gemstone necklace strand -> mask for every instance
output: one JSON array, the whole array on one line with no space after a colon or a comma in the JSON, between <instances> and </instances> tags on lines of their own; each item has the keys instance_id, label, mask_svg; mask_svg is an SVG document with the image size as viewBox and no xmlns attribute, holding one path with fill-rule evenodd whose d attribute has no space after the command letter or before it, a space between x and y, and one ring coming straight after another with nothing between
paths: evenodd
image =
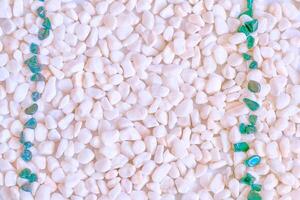
<instances>
[{"instance_id":1,"label":"gemstone necklace strand","mask_svg":"<svg viewBox=\"0 0 300 200\"><path fill-rule=\"evenodd\" d=\"M38 110L38 101L41 97L41 93L37 91L32 91L31 96L32 104L24 110L25 114L29 116L27 120L24 125L23 130L20 134L20 142L23 146L23 150L21 154L21 158L26 162L31 161L32 157L32 153L30 149L33 145L33 143L26 140L26 129L30 129L34 130L37 126L37 121L34 117L34 115ZM38 82L44 82L45 80L44 76L41 74L43 67L38 61L38 55L40 51L38 44L32 42L29 46L30 54L31 52L31 57L27 59L24 63L28 68L32 74L30 78L30 81L36 84ZM46 15L46 11L44 5L37 7L36 13L38 17L42 19L42 23L37 36L39 41L45 40L49 36L51 28L51 23L49 19ZM37 182L38 178L37 174L33 172L28 168L25 168L19 172L19 177L24 180L24 184L20 186L22 191L28 192L32 192L32 183ZM44 4L44 0L38 0L41 2Z\"/></svg>"},{"instance_id":2,"label":"gemstone necklace strand","mask_svg":"<svg viewBox=\"0 0 300 200\"><path fill-rule=\"evenodd\" d=\"M255 32L258 28L258 20L253 18L253 0L247 0L247 10L243 12L239 15L239 18L244 15L246 15L252 19L245 22L239 27L237 31L241 33L245 34L246 37L247 47L251 53L254 46L255 40L251 33ZM256 178L248 172L240 179L240 182L249 186L250 186L250 191L247 197L248 200L260 200L262 199L259 193L262 187L260 184L256 183ZM244 135L245 134L255 134L257 131L256 125L257 117L254 113L249 115L248 120L249 124L240 123L239 128L240 133ZM247 168L251 168L257 166L261 161L261 157L258 155L252 155L246 159L245 159L244 163ZM255 70L259 67L257 61L253 60L252 56L247 53L243 53L242 56L244 60L248 63L249 70ZM243 101L248 109L252 112L254 112L258 110L260 106L257 102L248 98L243 98ZM247 87L250 92L254 94L259 93L261 89L261 85L255 80L249 80ZM245 142L238 142L233 145L234 152L247 152L250 148L249 144Z\"/></svg>"}]
</instances>

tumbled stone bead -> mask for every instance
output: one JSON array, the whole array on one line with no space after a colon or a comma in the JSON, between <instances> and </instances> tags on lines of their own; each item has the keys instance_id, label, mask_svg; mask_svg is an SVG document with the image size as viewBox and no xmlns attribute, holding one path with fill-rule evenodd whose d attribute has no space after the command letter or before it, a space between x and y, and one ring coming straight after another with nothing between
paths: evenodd
<instances>
[{"instance_id":1,"label":"tumbled stone bead","mask_svg":"<svg viewBox=\"0 0 300 200\"><path fill-rule=\"evenodd\" d=\"M32 192L32 188L30 183L26 183L21 186L21 190L25 191L26 192Z\"/></svg>"},{"instance_id":2,"label":"tumbled stone bead","mask_svg":"<svg viewBox=\"0 0 300 200\"><path fill-rule=\"evenodd\" d=\"M254 155L250 157L244 161L244 164L248 167L253 167L257 165L261 162L261 157L257 155Z\"/></svg>"},{"instance_id":3,"label":"tumbled stone bead","mask_svg":"<svg viewBox=\"0 0 300 200\"><path fill-rule=\"evenodd\" d=\"M247 15L251 17L253 16L253 9L247 9L247 10L241 13L238 17L239 18L243 15Z\"/></svg>"},{"instance_id":4,"label":"tumbled stone bead","mask_svg":"<svg viewBox=\"0 0 300 200\"><path fill-rule=\"evenodd\" d=\"M257 130L255 126L251 124L249 125L247 125L245 129L245 133L247 134L256 133Z\"/></svg>"},{"instance_id":5,"label":"tumbled stone bead","mask_svg":"<svg viewBox=\"0 0 300 200\"><path fill-rule=\"evenodd\" d=\"M43 6L39 6L41 7L38 7L36 11L38 16L44 19L46 16L46 11L44 7Z\"/></svg>"},{"instance_id":6,"label":"tumbled stone bead","mask_svg":"<svg viewBox=\"0 0 300 200\"><path fill-rule=\"evenodd\" d=\"M31 183L38 181L37 180L37 175L34 173L33 173L26 179Z\"/></svg>"},{"instance_id":7,"label":"tumbled stone bead","mask_svg":"<svg viewBox=\"0 0 300 200\"><path fill-rule=\"evenodd\" d=\"M39 73L35 73L37 74L33 74L30 79L31 81L36 82L45 81L45 77L41 74Z\"/></svg>"},{"instance_id":8,"label":"tumbled stone bead","mask_svg":"<svg viewBox=\"0 0 300 200\"><path fill-rule=\"evenodd\" d=\"M262 185L258 184L252 184L251 186L251 190L253 190L259 192L261 191L262 187Z\"/></svg>"},{"instance_id":9,"label":"tumbled stone bead","mask_svg":"<svg viewBox=\"0 0 300 200\"><path fill-rule=\"evenodd\" d=\"M23 169L19 174L19 177L25 179L27 179L31 174L31 170L27 168Z\"/></svg>"},{"instance_id":10,"label":"tumbled stone bead","mask_svg":"<svg viewBox=\"0 0 300 200\"><path fill-rule=\"evenodd\" d=\"M242 134L246 133L246 125L243 123L242 122L239 126L239 130L241 134L242 132Z\"/></svg>"},{"instance_id":11,"label":"tumbled stone bead","mask_svg":"<svg viewBox=\"0 0 300 200\"><path fill-rule=\"evenodd\" d=\"M41 65L39 64L35 66L29 66L30 71L35 74L41 72Z\"/></svg>"},{"instance_id":12,"label":"tumbled stone bead","mask_svg":"<svg viewBox=\"0 0 300 200\"><path fill-rule=\"evenodd\" d=\"M31 97L34 102L38 101L41 97L41 94L38 92L36 91L32 93Z\"/></svg>"},{"instance_id":13,"label":"tumbled stone bead","mask_svg":"<svg viewBox=\"0 0 300 200\"><path fill-rule=\"evenodd\" d=\"M243 176L240 180L241 183L251 186L254 182L256 179L255 177L248 173L245 173L247 174Z\"/></svg>"},{"instance_id":14,"label":"tumbled stone bead","mask_svg":"<svg viewBox=\"0 0 300 200\"><path fill-rule=\"evenodd\" d=\"M38 34L38 38L39 40L43 40L47 38L48 37L50 33L49 29L41 28L40 27Z\"/></svg>"},{"instance_id":15,"label":"tumbled stone bead","mask_svg":"<svg viewBox=\"0 0 300 200\"><path fill-rule=\"evenodd\" d=\"M27 120L24 126L26 127L24 128L35 129L37 125L37 122L35 118L29 118L31 119Z\"/></svg>"},{"instance_id":16,"label":"tumbled stone bead","mask_svg":"<svg viewBox=\"0 0 300 200\"><path fill-rule=\"evenodd\" d=\"M249 35L247 38L247 48L249 49L253 48L255 40L253 36Z\"/></svg>"},{"instance_id":17,"label":"tumbled stone bead","mask_svg":"<svg viewBox=\"0 0 300 200\"><path fill-rule=\"evenodd\" d=\"M22 144L26 143L25 142L25 137L23 132L21 132L20 135L19 142Z\"/></svg>"},{"instance_id":18,"label":"tumbled stone bead","mask_svg":"<svg viewBox=\"0 0 300 200\"><path fill-rule=\"evenodd\" d=\"M255 32L258 28L258 20L256 19L254 19L250 21L244 23L248 31L251 33Z\"/></svg>"},{"instance_id":19,"label":"tumbled stone bead","mask_svg":"<svg viewBox=\"0 0 300 200\"><path fill-rule=\"evenodd\" d=\"M249 149L249 145L245 142L238 142L240 143L235 143L234 146L234 152L247 152Z\"/></svg>"},{"instance_id":20,"label":"tumbled stone bead","mask_svg":"<svg viewBox=\"0 0 300 200\"><path fill-rule=\"evenodd\" d=\"M28 149L34 145L30 142L28 141L24 143L24 148L27 149Z\"/></svg>"},{"instance_id":21,"label":"tumbled stone bead","mask_svg":"<svg viewBox=\"0 0 300 200\"><path fill-rule=\"evenodd\" d=\"M21 158L26 162L30 161L32 159L32 155L31 151L30 151L26 149L25 149L21 155Z\"/></svg>"},{"instance_id":22,"label":"tumbled stone bead","mask_svg":"<svg viewBox=\"0 0 300 200\"><path fill-rule=\"evenodd\" d=\"M249 59L250 61L251 57L249 54L245 53L242 54L244 60L248 61Z\"/></svg>"},{"instance_id":23,"label":"tumbled stone bead","mask_svg":"<svg viewBox=\"0 0 300 200\"><path fill-rule=\"evenodd\" d=\"M241 25L238 30L238 32L243 33L247 36L250 34L248 30L245 25Z\"/></svg>"},{"instance_id":24,"label":"tumbled stone bead","mask_svg":"<svg viewBox=\"0 0 300 200\"><path fill-rule=\"evenodd\" d=\"M25 61L24 63L29 67L33 66L37 66L38 64L38 59L36 55L33 55L33 56L26 60Z\"/></svg>"},{"instance_id":25,"label":"tumbled stone bead","mask_svg":"<svg viewBox=\"0 0 300 200\"><path fill-rule=\"evenodd\" d=\"M38 54L39 52L39 48L37 44L33 43L31 43L30 48L30 52L34 54Z\"/></svg>"},{"instance_id":26,"label":"tumbled stone bead","mask_svg":"<svg viewBox=\"0 0 300 200\"><path fill-rule=\"evenodd\" d=\"M247 0L247 8L252 10L253 8L253 0Z\"/></svg>"},{"instance_id":27,"label":"tumbled stone bead","mask_svg":"<svg viewBox=\"0 0 300 200\"><path fill-rule=\"evenodd\" d=\"M248 82L248 87L249 91L254 92L252 93L257 93L261 91L261 86L257 81L251 80Z\"/></svg>"},{"instance_id":28,"label":"tumbled stone bead","mask_svg":"<svg viewBox=\"0 0 300 200\"><path fill-rule=\"evenodd\" d=\"M50 30L52 28L50 19L49 18L45 18L42 24L42 25L45 29Z\"/></svg>"},{"instance_id":29,"label":"tumbled stone bead","mask_svg":"<svg viewBox=\"0 0 300 200\"><path fill-rule=\"evenodd\" d=\"M249 118L249 123L253 125L255 125L257 121L257 116L255 115L250 115Z\"/></svg>"},{"instance_id":30,"label":"tumbled stone bead","mask_svg":"<svg viewBox=\"0 0 300 200\"><path fill-rule=\"evenodd\" d=\"M262 200L262 198L259 193L253 190L252 190L248 193L247 200Z\"/></svg>"},{"instance_id":31,"label":"tumbled stone bead","mask_svg":"<svg viewBox=\"0 0 300 200\"><path fill-rule=\"evenodd\" d=\"M258 63L255 61L251 61L250 65L249 66L250 69L257 69L258 67Z\"/></svg>"},{"instance_id":32,"label":"tumbled stone bead","mask_svg":"<svg viewBox=\"0 0 300 200\"><path fill-rule=\"evenodd\" d=\"M244 98L243 101L246 105L251 111L255 111L259 108L259 104L256 102L247 98Z\"/></svg>"},{"instance_id":33,"label":"tumbled stone bead","mask_svg":"<svg viewBox=\"0 0 300 200\"><path fill-rule=\"evenodd\" d=\"M25 109L25 113L29 115L32 115L36 113L38 109L38 105L35 103Z\"/></svg>"}]
</instances>

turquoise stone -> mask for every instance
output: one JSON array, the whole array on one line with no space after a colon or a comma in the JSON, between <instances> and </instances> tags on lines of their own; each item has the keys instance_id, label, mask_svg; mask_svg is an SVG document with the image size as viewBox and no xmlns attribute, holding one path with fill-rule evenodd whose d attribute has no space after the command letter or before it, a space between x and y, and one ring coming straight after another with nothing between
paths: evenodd
<instances>
[{"instance_id":1,"label":"turquoise stone","mask_svg":"<svg viewBox=\"0 0 300 200\"><path fill-rule=\"evenodd\" d=\"M31 72L35 74L41 72L41 67L43 67L39 64L35 66L28 66Z\"/></svg>"},{"instance_id":2,"label":"turquoise stone","mask_svg":"<svg viewBox=\"0 0 300 200\"><path fill-rule=\"evenodd\" d=\"M247 38L247 48L249 49L253 48L255 40L253 36L249 35Z\"/></svg>"},{"instance_id":3,"label":"turquoise stone","mask_svg":"<svg viewBox=\"0 0 300 200\"><path fill-rule=\"evenodd\" d=\"M245 131L246 134L256 133L257 130L255 126L251 124L249 125L247 125Z\"/></svg>"},{"instance_id":4,"label":"turquoise stone","mask_svg":"<svg viewBox=\"0 0 300 200\"><path fill-rule=\"evenodd\" d=\"M34 102L38 101L41 97L41 94L38 92L36 91L32 93L31 97Z\"/></svg>"},{"instance_id":5,"label":"turquoise stone","mask_svg":"<svg viewBox=\"0 0 300 200\"><path fill-rule=\"evenodd\" d=\"M45 18L42 24L42 25L45 29L50 30L52 28L50 19L49 18Z\"/></svg>"},{"instance_id":6,"label":"turquoise stone","mask_svg":"<svg viewBox=\"0 0 300 200\"><path fill-rule=\"evenodd\" d=\"M24 148L27 149L28 149L34 145L30 142L28 141L24 143Z\"/></svg>"},{"instance_id":7,"label":"turquoise stone","mask_svg":"<svg viewBox=\"0 0 300 200\"><path fill-rule=\"evenodd\" d=\"M41 74L39 73L35 73L37 74L33 74L30 79L31 81L36 82L45 81L45 77Z\"/></svg>"},{"instance_id":8,"label":"turquoise stone","mask_svg":"<svg viewBox=\"0 0 300 200\"><path fill-rule=\"evenodd\" d=\"M46 16L46 11L44 7L42 6L38 7L38 9L36 11L37 15L41 18L44 19Z\"/></svg>"},{"instance_id":9,"label":"turquoise stone","mask_svg":"<svg viewBox=\"0 0 300 200\"><path fill-rule=\"evenodd\" d=\"M253 190L252 190L248 193L247 200L262 200L262 198L259 193Z\"/></svg>"},{"instance_id":10,"label":"turquoise stone","mask_svg":"<svg viewBox=\"0 0 300 200\"><path fill-rule=\"evenodd\" d=\"M19 177L25 179L27 179L31 174L31 170L27 168L23 169L19 174Z\"/></svg>"},{"instance_id":11,"label":"turquoise stone","mask_svg":"<svg viewBox=\"0 0 300 200\"><path fill-rule=\"evenodd\" d=\"M32 115L36 113L38 109L38 105L35 103L25 109L25 113L29 115Z\"/></svg>"},{"instance_id":12,"label":"turquoise stone","mask_svg":"<svg viewBox=\"0 0 300 200\"><path fill-rule=\"evenodd\" d=\"M254 101L247 98L244 98L243 101L251 111L255 111L260 107L258 103Z\"/></svg>"},{"instance_id":13,"label":"turquoise stone","mask_svg":"<svg viewBox=\"0 0 300 200\"><path fill-rule=\"evenodd\" d=\"M258 64L257 61L251 61L250 65L249 66L250 69L257 69L258 68Z\"/></svg>"},{"instance_id":14,"label":"turquoise stone","mask_svg":"<svg viewBox=\"0 0 300 200\"><path fill-rule=\"evenodd\" d=\"M259 192L261 191L262 187L262 185L258 184L252 184L251 186L251 190L253 190Z\"/></svg>"},{"instance_id":15,"label":"turquoise stone","mask_svg":"<svg viewBox=\"0 0 300 200\"><path fill-rule=\"evenodd\" d=\"M243 33L247 36L250 34L248 30L245 25L241 25L238 30L238 32Z\"/></svg>"},{"instance_id":16,"label":"turquoise stone","mask_svg":"<svg viewBox=\"0 0 300 200\"><path fill-rule=\"evenodd\" d=\"M248 167L253 167L257 165L261 162L261 157L257 155L254 155L250 157L244 161L244 164Z\"/></svg>"},{"instance_id":17,"label":"turquoise stone","mask_svg":"<svg viewBox=\"0 0 300 200\"><path fill-rule=\"evenodd\" d=\"M242 132L242 134L246 133L246 125L243 123L242 122L239 126L239 130L241 134Z\"/></svg>"},{"instance_id":18,"label":"turquoise stone","mask_svg":"<svg viewBox=\"0 0 300 200\"><path fill-rule=\"evenodd\" d=\"M256 19L254 19L250 21L244 23L249 32L251 33L255 32L258 28L258 20Z\"/></svg>"},{"instance_id":19,"label":"turquoise stone","mask_svg":"<svg viewBox=\"0 0 300 200\"><path fill-rule=\"evenodd\" d=\"M238 142L240 143L235 143L234 146L234 152L247 152L249 150L249 146L248 143L244 142Z\"/></svg>"},{"instance_id":20,"label":"turquoise stone","mask_svg":"<svg viewBox=\"0 0 300 200\"><path fill-rule=\"evenodd\" d=\"M30 151L26 149L25 149L21 155L21 158L26 162L30 161L32 159L32 155L31 151Z\"/></svg>"},{"instance_id":21,"label":"turquoise stone","mask_svg":"<svg viewBox=\"0 0 300 200\"><path fill-rule=\"evenodd\" d=\"M26 192L32 192L32 188L30 183L26 183L21 186L21 190L25 191Z\"/></svg>"},{"instance_id":22,"label":"turquoise stone","mask_svg":"<svg viewBox=\"0 0 300 200\"><path fill-rule=\"evenodd\" d=\"M249 118L249 123L253 125L255 125L257 121L257 116L255 115L250 115Z\"/></svg>"},{"instance_id":23,"label":"turquoise stone","mask_svg":"<svg viewBox=\"0 0 300 200\"><path fill-rule=\"evenodd\" d=\"M39 46L37 44L33 43L31 43L30 48L30 52L34 54L38 54L39 52Z\"/></svg>"},{"instance_id":24,"label":"turquoise stone","mask_svg":"<svg viewBox=\"0 0 300 200\"><path fill-rule=\"evenodd\" d=\"M247 8L252 10L253 8L253 0L247 0Z\"/></svg>"},{"instance_id":25,"label":"turquoise stone","mask_svg":"<svg viewBox=\"0 0 300 200\"><path fill-rule=\"evenodd\" d=\"M33 55L33 56L26 60L25 59L24 65L25 63L28 67L33 66L37 66L38 64L38 57L35 55Z\"/></svg>"},{"instance_id":26,"label":"turquoise stone","mask_svg":"<svg viewBox=\"0 0 300 200\"><path fill-rule=\"evenodd\" d=\"M243 53L242 55L245 61L246 60L247 61L251 59L251 55L247 54L248 53Z\"/></svg>"},{"instance_id":27,"label":"turquoise stone","mask_svg":"<svg viewBox=\"0 0 300 200\"><path fill-rule=\"evenodd\" d=\"M47 38L48 37L50 33L49 29L41 28L38 33L38 38L39 40L43 40Z\"/></svg>"},{"instance_id":28,"label":"turquoise stone","mask_svg":"<svg viewBox=\"0 0 300 200\"><path fill-rule=\"evenodd\" d=\"M31 183L38 181L37 180L37 175L34 173L33 173L28 177L28 181Z\"/></svg>"},{"instance_id":29,"label":"turquoise stone","mask_svg":"<svg viewBox=\"0 0 300 200\"><path fill-rule=\"evenodd\" d=\"M35 118L31 118L25 123L24 127L25 125L25 128L34 129L36 128L37 124L37 122Z\"/></svg>"},{"instance_id":30,"label":"turquoise stone","mask_svg":"<svg viewBox=\"0 0 300 200\"><path fill-rule=\"evenodd\" d=\"M255 177L248 173L246 173L246 175L241 178L240 181L241 183L251 186L254 182L256 180Z\"/></svg>"}]
</instances>

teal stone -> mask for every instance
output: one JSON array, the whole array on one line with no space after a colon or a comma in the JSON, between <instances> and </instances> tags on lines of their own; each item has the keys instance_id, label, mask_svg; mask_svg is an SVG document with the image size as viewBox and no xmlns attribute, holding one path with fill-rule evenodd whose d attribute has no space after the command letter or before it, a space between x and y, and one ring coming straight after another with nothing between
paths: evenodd
<instances>
[{"instance_id":1,"label":"teal stone","mask_svg":"<svg viewBox=\"0 0 300 200\"><path fill-rule=\"evenodd\" d=\"M248 53L243 53L242 56L244 59L245 60L247 61L251 59L252 58L251 55L247 54Z\"/></svg>"},{"instance_id":2,"label":"teal stone","mask_svg":"<svg viewBox=\"0 0 300 200\"><path fill-rule=\"evenodd\" d=\"M33 74L30 79L31 81L36 82L45 81L45 77L41 74L39 73L35 73L37 74Z\"/></svg>"},{"instance_id":3,"label":"teal stone","mask_svg":"<svg viewBox=\"0 0 300 200\"><path fill-rule=\"evenodd\" d=\"M250 66L249 64L249 69L257 69L258 68L258 64L257 61L251 61Z\"/></svg>"},{"instance_id":4,"label":"teal stone","mask_svg":"<svg viewBox=\"0 0 300 200\"><path fill-rule=\"evenodd\" d=\"M238 30L238 32L243 33L247 36L250 34L248 30L245 25L241 25Z\"/></svg>"},{"instance_id":5,"label":"teal stone","mask_svg":"<svg viewBox=\"0 0 300 200\"><path fill-rule=\"evenodd\" d=\"M250 157L244 161L244 164L248 167L253 167L258 165L261 161L261 157L257 155L254 155Z\"/></svg>"},{"instance_id":6,"label":"teal stone","mask_svg":"<svg viewBox=\"0 0 300 200\"><path fill-rule=\"evenodd\" d=\"M46 11L44 7L42 6L41 6L37 8L36 12L39 17L43 19L46 17Z\"/></svg>"},{"instance_id":7,"label":"teal stone","mask_svg":"<svg viewBox=\"0 0 300 200\"><path fill-rule=\"evenodd\" d=\"M240 180L241 183L251 186L254 182L256 179L256 178L249 173L245 173L247 174L243 176Z\"/></svg>"},{"instance_id":8,"label":"teal stone","mask_svg":"<svg viewBox=\"0 0 300 200\"><path fill-rule=\"evenodd\" d=\"M34 145L30 142L28 141L24 143L24 148L27 149L28 149Z\"/></svg>"},{"instance_id":9,"label":"teal stone","mask_svg":"<svg viewBox=\"0 0 300 200\"><path fill-rule=\"evenodd\" d=\"M31 118L25 123L24 127L25 125L25 128L34 129L36 128L37 124L37 122L35 118Z\"/></svg>"},{"instance_id":10,"label":"teal stone","mask_svg":"<svg viewBox=\"0 0 300 200\"><path fill-rule=\"evenodd\" d=\"M38 39L40 40L44 40L48 37L50 33L49 29L41 28L38 33Z\"/></svg>"},{"instance_id":11,"label":"teal stone","mask_svg":"<svg viewBox=\"0 0 300 200\"><path fill-rule=\"evenodd\" d=\"M34 54L38 54L39 52L39 46L37 44L33 43L31 43L30 48L30 52Z\"/></svg>"},{"instance_id":12,"label":"teal stone","mask_svg":"<svg viewBox=\"0 0 300 200\"><path fill-rule=\"evenodd\" d=\"M38 105L35 103L25 109L25 113L28 115L32 115L36 113L38 109Z\"/></svg>"},{"instance_id":13,"label":"teal stone","mask_svg":"<svg viewBox=\"0 0 300 200\"><path fill-rule=\"evenodd\" d=\"M250 21L244 23L249 32L251 33L255 32L258 28L258 20L256 19L254 19Z\"/></svg>"},{"instance_id":14,"label":"teal stone","mask_svg":"<svg viewBox=\"0 0 300 200\"><path fill-rule=\"evenodd\" d=\"M238 142L240 143L235 143L233 147L234 148L234 152L247 152L249 150L249 146L248 143L244 142Z\"/></svg>"},{"instance_id":15,"label":"teal stone","mask_svg":"<svg viewBox=\"0 0 300 200\"><path fill-rule=\"evenodd\" d=\"M26 143L25 142L25 136L23 132L21 132L20 135L19 142L22 144Z\"/></svg>"},{"instance_id":16,"label":"teal stone","mask_svg":"<svg viewBox=\"0 0 300 200\"><path fill-rule=\"evenodd\" d=\"M32 183L37 181L37 179L38 179L36 174L34 173L33 173L28 177L27 181L28 179L29 183Z\"/></svg>"},{"instance_id":17,"label":"teal stone","mask_svg":"<svg viewBox=\"0 0 300 200\"><path fill-rule=\"evenodd\" d=\"M253 190L252 190L248 193L247 200L262 200L262 198L258 192Z\"/></svg>"},{"instance_id":18,"label":"teal stone","mask_svg":"<svg viewBox=\"0 0 300 200\"><path fill-rule=\"evenodd\" d=\"M45 18L42 24L42 25L45 29L50 30L52 27L51 22L49 18Z\"/></svg>"},{"instance_id":19,"label":"teal stone","mask_svg":"<svg viewBox=\"0 0 300 200\"><path fill-rule=\"evenodd\" d=\"M23 169L19 174L19 177L25 179L27 179L31 174L31 170L27 168Z\"/></svg>"},{"instance_id":20,"label":"teal stone","mask_svg":"<svg viewBox=\"0 0 300 200\"><path fill-rule=\"evenodd\" d=\"M32 154L31 151L27 150L26 148L21 155L21 157L25 162L29 162L32 158Z\"/></svg>"},{"instance_id":21,"label":"teal stone","mask_svg":"<svg viewBox=\"0 0 300 200\"><path fill-rule=\"evenodd\" d=\"M251 124L249 125L247 125L245 129L245 133L247 134L256 133L257 130L255 126Z\"/></svg>"},{"instance_id":22,"label":"teal stone","mask_svg":"<svg viewBox=\"0 0 300 200\"><path fill-rule=\"evenodd\" d=\"M253 36L249 35L247 38L247 48L249 49L253 48L255 40Z\"/></svg>"},{"instance_id":23,"label":"teal stone","mask_svg":"<svg viewBox=\"0 0 300 200\"><path fill-rule=\"evenodd\" d=\"M247 98L244 98L243 101L251 111L256 111L260 106L258 103L254 101Z\"/></svg>"},{"instance_id":24,"label":"teal stone","mask_svg":"<svg viewBox=\"0 0 300 200\"><path fill-rule=\"evenodd\" d=\"M42 72L41 71L41 67L43 67L39 64L35 66L28 66L31 72L35 74L38 73Z\"/></svg>"},{"instance_id":25,"label":"teal stone","mask_svg":"<svg viewBox=\"0 0 300 200\"><path fill-rule=\"evenodd\" d=\"M38 65L38 57L35 55L33 55L33 56L26 60L25 60L24 64L25 64L29 67L34 67Z\"/></svg>"},{"instance_id":26,"label":"teal stone","mask_svg":"<svg viewBox=\"0 0 300 200\"><path fill-rule=\"evenodd\" d=\"M253 0L247 0L247 8L252 10L253 8Z\"/></svg>"},{"instance_id":27,"label":"teal stone","mask_svg":"<svg viewBox=\"0 0 300 200\"><path fill-rule=\"evenodd\" d=\"M246 132L246 125L243 123L242 122L239 126L239 130L241 134L247 133Z\"/></svg>"},{"instance_id":28,"label":"teal stone","mask_svg":"<svg viewBox=\"0 0 300 200\"><path fill-rule=\"evenodd\" d=\"M259 192L261 191L262 187L262 185L258 184L252 184L251 186L251 190L253 190Z\"/></svg>"},{"instance_id":29,"label":"teal stone","mask_svg":"<svg viewBox=\"0 0 300 200\"><path fill-rule=\"evenodd\" d=\"M249 123L253 125L255 125L257 121L257 116L255 115L250 115L249 118Z\"/></svg>"},{"instance_id":30,"label":"teal stone","mask_svg":"<svg viewBox=\"0 0 300 200\"><path fill-rule=\"evenodd\" d=\"M31 97L34 102L38 101L41 97L41 94L38 92L36 91L32 93Z\"/></svg>"},{"instance_id":31,"label":"teal stone","mask_svg":"<svg viewBox=\"0 0 300 200\"><path fill-rule=\"evenodd\" d=\"M32 192L32 187L30 183L26 183L21 186L21 190L25 191L26 192Z\"/></svg>"},{"instance_id":32,"label":"teal stone","mask_svg":"<svg viewBox=\"0 0 300 200\"><path fill-rule=\"evenodd\" d=\"M259 93L261 90L261 86L257 81L251 80L248 82L248 86L247 86L249 91L253 92L254 93Z\"/></svg>"}]
</instances>

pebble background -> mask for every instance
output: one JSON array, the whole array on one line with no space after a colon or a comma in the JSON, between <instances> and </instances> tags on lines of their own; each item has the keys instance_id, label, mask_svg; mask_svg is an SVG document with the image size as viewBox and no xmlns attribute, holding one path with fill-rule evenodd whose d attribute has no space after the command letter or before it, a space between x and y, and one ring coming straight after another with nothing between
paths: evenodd
<instances>
[{"instance_id":1,"label":"pebble background","mask_svg":"<svg viewBox=\"0 0 300 200\"><path fill-rule=\"evenodd\" d=\"M275 1L253 0L254 17L259 21L258 30L252 34L255 40L251 55L257 63L257 70L249 70L249 63L241 56L248 51L245 35L236 31L249 18L237 16L245 10L247 0L92 0L88 1L54 0L0 0L0 199L9 200L145 200L176 200L246 200L250 188L239 180L249 172L262 187L260 194L263 200L298 200L300 193L300 37L300 1ZM34 116L37 121L36 129L24 129L24 138L31 143L32 160L26 163L21 157L23 148L19 138L25 122L30 118L24 111L33 103L31 94L35 91L42 93L41 99L37 101L38 109ZM30 47L31 42L39 45L38 61L45 66L42 73L47 81L31 84L30 79L32 74L24 62L31 56ZM52 26L49 36L43 41L38 40L38 33L43 21L35 11L44 4ZM25 167L38 176L32 184L32 193L21 190L25 180L18 176ZM240 123L248 123L249 114L257 115L256 134L241 134L239 128ZM251 113L242 100L250 97L260 104L259 110ZM253 168L246 167L243 161L254 155L261 156L261 162ZM234 152L233 145L241 141L249 143L248 152ZM260 83L260 91L256 94L248 90L247 85L250 80Z\"/></svg>"}]
</instances>

